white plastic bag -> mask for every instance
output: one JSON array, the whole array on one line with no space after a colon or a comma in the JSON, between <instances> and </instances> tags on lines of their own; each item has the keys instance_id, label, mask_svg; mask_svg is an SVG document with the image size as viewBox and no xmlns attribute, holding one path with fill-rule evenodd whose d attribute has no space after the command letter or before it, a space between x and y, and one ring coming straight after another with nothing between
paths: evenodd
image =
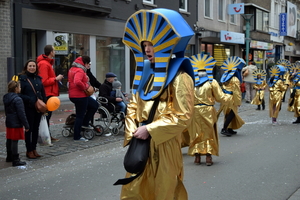
<instances>
[{"instance_id":1,"label":"white plastic bag","mask_svg":"<svg viewBox=\"0 0 300 200\"><path fill-rule=\"evenodd\" d=\"M45 146L50 145L51 147L51 140L49 131L47 123L46 116L44 115L42 115L39 128L39 133L38 142L40 145L44 145Z\"/></svg>"}]
</instances>

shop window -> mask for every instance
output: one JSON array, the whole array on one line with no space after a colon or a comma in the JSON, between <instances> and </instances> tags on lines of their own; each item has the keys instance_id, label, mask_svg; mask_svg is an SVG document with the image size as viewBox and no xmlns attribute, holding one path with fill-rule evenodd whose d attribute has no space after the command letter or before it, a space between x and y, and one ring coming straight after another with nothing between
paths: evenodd
<instances>
[{"instance_id":1,"label":"shop window","mask_svg":"<svg viewBox=\"0 0 300 200\"><path fill-rule=\"evenodd\" d=\"M68 72L69 70L72 66L72 64L77 57L84 55L90 56L90 49L89 42L90 38L88 35L74 34L65 33L59 34L60 33L55 33L55 37L54 46L56 48L55 53L56 51L55 60L55 73L58 74L62 74L64 75L64 79L62 80L62 84L60 87L60 92L67 92L68 90L67 86L68 78ZM67 39L64 41L67 42L67 49L59 50L59 49L55 44L63 41L64 39L61 37L64 36L66 35ZM58 36L60 36L59 38L55 38Z\"/></svg>"},{"instance_id":2,"label":"shop window","mask_svg":"<svg viewBox=\"0 0 300 200\"><path fill-rule=\"evenodd\" d=\"M236 22L236 15L232 15L228 16L230 17L230 23L235 24ZM236 0L231 0L231 4L233 4L237 3Z\"/></svg>"},{"instance_id":3,"label":"shop window","mask_svg":"<svg viewBox=\"0 0 300 200\"><path fill-rule=\"evenodd\" d=\"M96 58L97 76L98 80L102 80L101 81L105 79L105 74L108 72L112 72L116 74L118 79L121 83L125 84L125 76L124 72L125 66L125 47L123 43L121 38L101 37L97 37L96 40Z\"/></svg>"}]
</instances>

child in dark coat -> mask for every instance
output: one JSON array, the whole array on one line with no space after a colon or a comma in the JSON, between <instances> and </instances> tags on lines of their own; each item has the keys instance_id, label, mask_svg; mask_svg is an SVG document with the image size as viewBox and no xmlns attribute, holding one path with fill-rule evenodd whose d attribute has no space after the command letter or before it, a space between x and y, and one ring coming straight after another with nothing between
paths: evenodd
<instances>
[{"instance_id":1,"label":"child in dark coat","mask_svg":"<svg viewBox=\"0 0 300 200\"><path fill-rule=\"evenodd\" d=\"M8 83L8 93L3 96L3 101L5 109L6 121L5 119L6 129L6 145L7 153L6 162L12 162L12 166L21 166L26 165L26 162L20 161L18 151L18 140L24 140L25 136L24 135L24 126L26 131L30 130L29 129L29 124L26 117L23 101L17 94L21 92L20 82L19 82L13 80Z\"/></svg>"}]
</instances>

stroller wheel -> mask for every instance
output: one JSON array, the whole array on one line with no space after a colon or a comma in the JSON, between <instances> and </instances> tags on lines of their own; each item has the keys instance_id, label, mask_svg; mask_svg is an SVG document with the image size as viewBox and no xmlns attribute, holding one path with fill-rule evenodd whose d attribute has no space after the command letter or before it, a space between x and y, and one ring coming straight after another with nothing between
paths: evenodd
<instances>
[{"instance_id":1,"label":"stroller wheel","mask_svg":"<svg viewBox=\"0 0 300 200\"><path fill-rule=\"evenodd\" d=\"M100 136L104 133L104 129L101 125L97 125L95 126L94 127L95 135Z\"/></svg>"},{"instance_id":2,"label":"stroller wheel","mask_svg":"<svg viewBox=\"0 0 300 200\"><path fill-rule=\"evenodd\" d=\"M119 133L119 129L116 127L115 126L112 130L112 132L114 135L118 135Z\"/></svg>"},{"instance_id":3,"label":"stroller wheel","mask_svg":"<svg viewBox=\"0 0 300 200\"><path fill-rule=\"evenodd\" d=\"M62 136L65 137L69 137L71 133L70 130L66 129L63 129L62 132Z\"/></svg>"},{"instance_id":4,"label":"stroller wheel","mask_svg":"<svg viewBox=\"0 0 300 200\"><path fill-rule=\"evenodd\" d=\"M95 135L94 130L84 130L83 133L83 137L84 137L89 140L93 139L94 135Z\"/></svg>"}]
</instances>

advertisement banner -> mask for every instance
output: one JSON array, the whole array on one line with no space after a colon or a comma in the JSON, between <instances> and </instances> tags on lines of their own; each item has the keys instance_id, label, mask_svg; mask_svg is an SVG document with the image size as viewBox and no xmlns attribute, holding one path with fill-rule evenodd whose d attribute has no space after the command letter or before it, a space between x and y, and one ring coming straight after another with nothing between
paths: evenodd
<instances>
[{"instance_id":1,"label":"advertisement banner","mask_svg":"<svg viewBox=\"0 0 300 200\"><path fill-rule=\"evenodd\" d=\"M220 40L221 42L232 43L241 44L245 44L245 37L243 33L239 33L226 31L220 31Z\"/></svg>"},{"instance_id":2,"label":"advertisement banner","mask_svg":"<svg viewBox=\"0 0 300 200\"><path fill-rule=\"evenodd\" d=\"M59 55L67 55L68 53L68 33L55 33L54 36L54 49L56 54Z\"/></svg>"},{"instance_id":3,"label":"advertisement banner","mask_svg":"<svg viewBox=\"0 0 300 200\"><path fill-rule=\"evenodd\" d=\"M287 32L287 36L289 36L295 38L296 38L297 22L297 7L296 5L291 3L292 2L287 1Z\"/></svg>"},{"instance_id":4,"label":"advertisement banner","mask_svg":"<svg viewBox=\"0 0 300 200\"><path fill-rule=\"evenodd\" d=\"M287 36L287 24L286 26L287 22L287 16L286 18L287 14L285 13L280 13L280 14L279 18L280 16L279 23L280 23L279 26L279 32L280 36Z\"/></svg>"},{"instance_id":5,"label":"advertisement banner","mask_svg":"<svg viewBox=\"0 0 300 200\"><path fill-rule=\"evenodd\" d=\"M236 4L229 4L228 7L228 13L229 15L240 14L244 14L244 3L240 3Z\"/></svg>"}]
</instances>

